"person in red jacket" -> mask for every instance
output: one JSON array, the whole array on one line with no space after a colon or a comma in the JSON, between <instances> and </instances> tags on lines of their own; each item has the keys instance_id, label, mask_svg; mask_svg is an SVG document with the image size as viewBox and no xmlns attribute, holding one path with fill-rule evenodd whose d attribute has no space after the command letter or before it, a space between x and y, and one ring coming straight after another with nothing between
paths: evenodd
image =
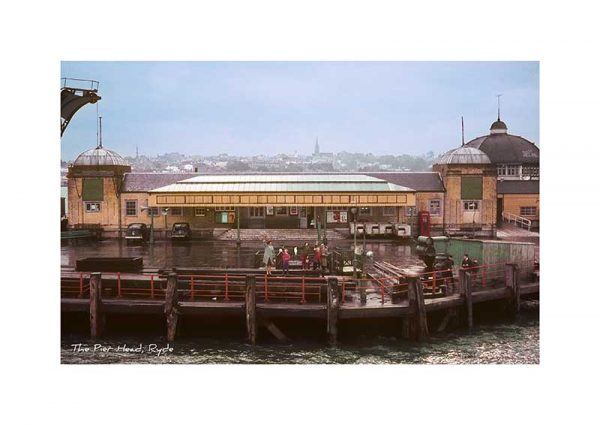
<instances>
[{"instance_id":1,"label":"person in red jacket","mask_svg":"<svg viewBox=\"0 0 600 425\"><path fill-rule=\"evenodd\" d=\"M285 248L282 254L283 274L284 276L288 274L289 272L289 262L291 257L289 253L287 248Z\"/></svg>"},{"instance_id":2,"label":"person in red jacket","mask_svg":"<svg viewBox=\"0 0 600 425\"><path fill-rule=\"evenodd\" d=\"M317 246L314 250L313 265L313 270L320 270L321 268L321 252L320 247Z\"/></svg>"}]
</instances>

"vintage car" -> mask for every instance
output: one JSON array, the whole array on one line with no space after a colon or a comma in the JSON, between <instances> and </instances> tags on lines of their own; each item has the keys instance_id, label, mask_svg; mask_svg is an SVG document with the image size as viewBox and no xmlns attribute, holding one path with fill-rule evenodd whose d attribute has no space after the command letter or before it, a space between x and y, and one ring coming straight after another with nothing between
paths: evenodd
<instances>
[{"instance_id":1,"label":"vintage car","mask_svg":"<svg viewBox=\"0 0 600 425\"><path fill-rule=\"evenodd\" d=\"M146 224L142 223L133 223L128 226L125 237L127 243L141 243L147 241L149 236L149 230Z\"/></svg>"},{"instance_id":2,"label":"vintage car","mask_svg":"<svg viewBox=\"0 0 600 425\"><path fill-rule=\"evenodd\" d=\"M189 223L185 223L174 223L172 228L171 235L171 241L175 242L178 241L188 241L191 239L192 233Z\"/></svg>"}]
</instances>

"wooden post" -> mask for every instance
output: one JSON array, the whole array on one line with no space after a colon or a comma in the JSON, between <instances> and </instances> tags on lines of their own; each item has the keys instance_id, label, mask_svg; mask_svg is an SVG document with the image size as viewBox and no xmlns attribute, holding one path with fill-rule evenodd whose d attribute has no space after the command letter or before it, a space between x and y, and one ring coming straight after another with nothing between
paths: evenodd
<instances>
[{"instance_id":1,"label":"wooden post","mask_svg":"<svg viewBox=\"0 0 600 425\"><path fill-rule=\"evenodd\" d=\"M95 272L90 275L90 328L91 339L94 339L101 336L104 326L105 319L102 307L102 296L101 294L102 290L101 273Z\"/></svg>"},{"instance_id":2,"label":"wooden post","mask_svg":"<svg viewBox=\"0 0 600 425\"><path fill-rule=\"evenodd\" d=\"M472 297L472 290L471 273L465 270L461 269L459 272L460 278L461 294L464 300L466 308L467 324L469 331L471 331L473 327Z\"/></svg>"},{"instance_id":3,"label":"wooden post","mask_svg":"<svg viewBox=\"0 0 600 425\"><path fill-rule=\"evenodd\" d=\"M256 323L256 281L255 276L248 275L246 278L245 305L246 309L246 320L247 334L249 342L253 345L255 345L256 341L257 328Z\"/></svg>"},{"instance_id":4,"label":"wooden post","mask_svg":"<svg viewBox=\"0 0 600 425\"><path fill-rule=\"evenodd\" d=\"M423 288L418 276L416 275L408 275L409 302L409 306L414 315L410 320L409 331L411 339L420 341L428 337L429 334L423 294Z\"/></svg>"},{"instance_id":5,"label":"wooden post","mask_svg":"<svg viewBox=\"0 0 600 425\"><path fill-rule=\"evenodd\" d=\"M167 280L167 286L165 294L165 302L164 311L167 323L167 341L172 342L175 338L179 313L179 309L177 285L177 275L173 272L169 272Z\"/></svg>"},{"instance_id":6,"label":"wooden post","mask_svg":"<svg viewBox=\"0 0 600 425\"><path fill-rule=\"evenodd\" d=\"M520 308L520 288L519 269L518 264L510 263L506 265L505 271L506 277L506 286L511 289L511 298L509 303L509 313L511 317L515 317L519 314Z\"/></svg>"},{"instance_id":7,"label":"wooden post","mask_svg":"<svg viewBox=\"0 0 600 425\"><path fill-rule=\"evenodd\" d=\"M337 342L338 327L337 325L338 319L339 302L338 279L334 277L329 277L327 280L327 332L330 345L335 346Z\"/></svg>"}]
</instances>

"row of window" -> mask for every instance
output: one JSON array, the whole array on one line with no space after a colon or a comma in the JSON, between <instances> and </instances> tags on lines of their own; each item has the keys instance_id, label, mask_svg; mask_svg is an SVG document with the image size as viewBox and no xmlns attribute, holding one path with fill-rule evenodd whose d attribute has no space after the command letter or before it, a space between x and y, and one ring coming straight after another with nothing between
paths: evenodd
<instances>
[{"instance_id":1,"label":"row of window","mask_svg":"<svg viewBox=\"0 0 600 425\"><path fill-rule=\"evenodd\" d=\"M497 166L497 172L498 176L524 176L539 177L539 166L523 166L515 164L502 164Z\"/></svg>"},{"instance_id":2,"label":"row of window","mask_svg":"<svg viewBox=\"0 0 600 425\"><path fill-rule=\"evenodd\" d=\"M294 216L298 214L298 207L250 207L249 211L250 217L263 217L267 215L283 216L290 215ZM437 199L429 201L429 213L433 216L438 216L442 214L442 201ZM125 201L125 216L138 216L138 210L137 201ZM101 202L85 202L85 209L87 213L93 213L100 212L101 208ZM475 211L480 209L480 201L463 201L463 209L466 211ZM171 207L162 209L163 214L167 211L172 216L183 216L183 209L180 207ZM521 207L520 216L536 215L536 207ZM396 206L383 207L383 216L396 216ZM359 216L370 216L372 212L370 207L359 207ZM162 210L158 207L152 207L147 210L147 215L159 216ZM216 207L215 210L218 213L234 212L236 207ZM415 216L417 211L416 207L405 207L405 216ZM201 217L206 216L206 208L194 208L194 215ZM327 211L343 211L346 209L339 207L328 207Z\"/></svg>"}]
</instances>

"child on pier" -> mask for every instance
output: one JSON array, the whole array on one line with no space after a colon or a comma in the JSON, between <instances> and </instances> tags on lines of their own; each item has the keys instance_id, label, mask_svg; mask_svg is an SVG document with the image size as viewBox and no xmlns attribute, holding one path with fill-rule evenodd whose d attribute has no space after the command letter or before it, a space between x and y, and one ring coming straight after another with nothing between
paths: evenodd
<instances>
[{"instance_id":1,"label":"child on pier","mask_svg":"<svg viewBox=\"0 0 600 425\"><path fill-rule=\"evenodd\" d=\"M283 271L284 276L288 275L289 269L289 262L291 257L289 253L287 248L285 248L282 255Z\"/></svg>"}]
</instances>

